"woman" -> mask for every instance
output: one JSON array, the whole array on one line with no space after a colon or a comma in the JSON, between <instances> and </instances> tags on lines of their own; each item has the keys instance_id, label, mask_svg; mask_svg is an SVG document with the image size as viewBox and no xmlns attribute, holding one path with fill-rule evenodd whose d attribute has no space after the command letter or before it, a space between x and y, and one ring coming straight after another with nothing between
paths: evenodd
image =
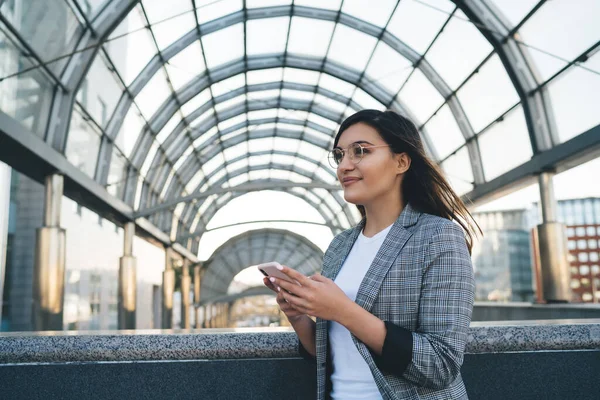
<instances>
[{"instance_id":1,"label":"woman","mask_svg":"<svg viewBox=\"0 0 600 400\"><path fill-rule=\"evenodd\" d=\"M322 273L308 278L287 267L282 270L300 285L273 278L264 283L277 293L277 301L299 337L301 352L317 359L317 399L468 399L460 373L474 298L474 281L470 253L476 225L465 206L433 163L427 158L417 129L409 120L391 111L362 110L342 122L329 158L337 168L337 176L343 187L345 200L358 206L363 218L357 226L336 236L324 255ZM317 317L315 323L309 316Z\"/></svg>"}]
</instances>

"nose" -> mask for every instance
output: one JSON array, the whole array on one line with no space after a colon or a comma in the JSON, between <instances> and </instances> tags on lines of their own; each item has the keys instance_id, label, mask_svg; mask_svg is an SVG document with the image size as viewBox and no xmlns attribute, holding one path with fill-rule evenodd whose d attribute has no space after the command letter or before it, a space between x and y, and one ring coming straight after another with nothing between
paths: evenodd
<instances>
[{"instance_id":1,"label":"nose","mask_svg":"<svg viewBox=\"0 0 600 400\"><path fill-rule=\"evenodd\" d=\"M345 153L337 169L338 173L340 172L353 170L355 168L355 164L350 160L349 154Z\"/></svg>"}]
</instances>

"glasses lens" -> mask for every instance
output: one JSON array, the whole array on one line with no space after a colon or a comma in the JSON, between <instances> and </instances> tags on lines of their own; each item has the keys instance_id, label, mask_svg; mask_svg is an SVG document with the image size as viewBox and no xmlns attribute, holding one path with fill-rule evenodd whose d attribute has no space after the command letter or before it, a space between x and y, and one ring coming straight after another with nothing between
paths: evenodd
<instances>
[{"instance_id":1,"label":"glasses lens","mask_svg":"<svg viewBox=\"0 0 600 400\"><path fill-rule=\"evenodd\" d=\"M355 163L359 163L363 156L363 148L360 144L356 143L353 143L349 148L350 159Z\"/></svg>"},{"instance_id":2,"label":"glasses lens","mask_svg":"<svg viewBox=\"0 0 600 400\"><path fill-rule=\"evenodd\" d=\"M343 152L339 149L335 149L329 152L329 154L328 159L330 164L333 168L337 168L337 167L340 163L343 157Z\"/></svg>"}]
</instances>

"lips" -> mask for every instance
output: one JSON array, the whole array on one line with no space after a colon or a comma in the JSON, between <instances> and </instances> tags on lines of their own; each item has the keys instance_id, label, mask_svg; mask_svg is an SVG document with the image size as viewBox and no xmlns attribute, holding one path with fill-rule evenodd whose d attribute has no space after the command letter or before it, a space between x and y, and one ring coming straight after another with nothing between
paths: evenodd
<instances>
[{"instance_id":1,"label":"lips","mask_svg":"<svg viewBox=\"0 0 600 400\"><path fill-rule=\"evenodd\" d=\"M348 186L356 182L360 181L360 178L352 177L347 177L342 180L343 186Z\"/></svg>"}]
</instances>

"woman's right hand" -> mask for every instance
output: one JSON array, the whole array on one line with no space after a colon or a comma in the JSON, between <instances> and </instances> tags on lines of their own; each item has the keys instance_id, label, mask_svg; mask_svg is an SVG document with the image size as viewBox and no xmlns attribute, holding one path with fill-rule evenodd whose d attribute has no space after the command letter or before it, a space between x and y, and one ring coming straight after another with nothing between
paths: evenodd
<instances>
[{"instance_id":1,"label":"woman's right hand","mask_svg":"<svg viewBox=\"0 0 600 400\"><path fill-rule=\"evenodd\" d=\"M286 316L291 323L296 319L300 317L305 315L305 314L297 310L290 304L285 300L280 289L280 288L274 286L272 282L266 276L263 280L263 282L266 286L277 294L276 300L281 310Z\"/></svg>"}]
</instances>

